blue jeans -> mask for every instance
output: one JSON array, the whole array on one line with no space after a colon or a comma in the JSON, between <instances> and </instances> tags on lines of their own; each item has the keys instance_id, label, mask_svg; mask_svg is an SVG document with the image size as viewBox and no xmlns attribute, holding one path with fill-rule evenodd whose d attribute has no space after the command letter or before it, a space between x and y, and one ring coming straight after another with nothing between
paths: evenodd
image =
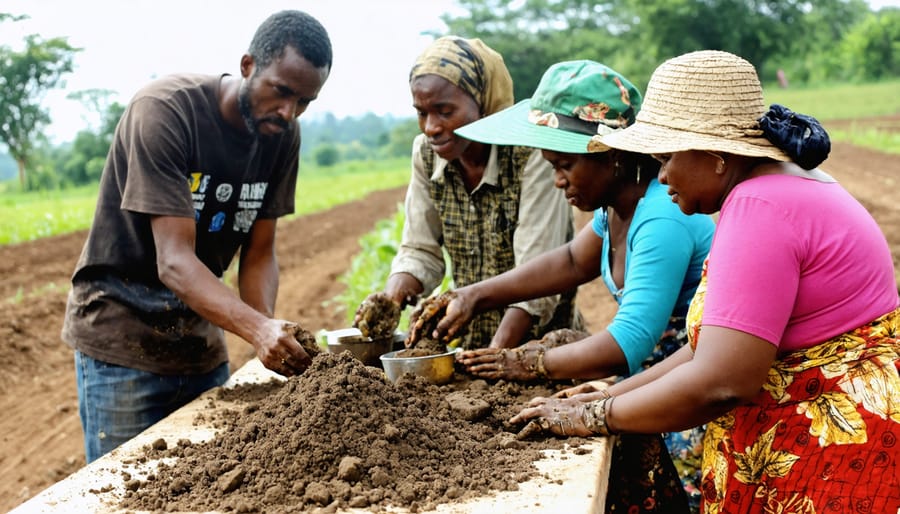
<instances>
[{"instance_id":1,"label":"blue jeans","mask_svg":"<svg viewBox=\"0 0 900 514\"><path fill-rule=\"evenodd\" d=\"M75 363L80 415L84 434L86 461L90 463L132 438L209 389L223 384L229 376L229 363L224 363L210 373L195 375L160 375L140 370L111 364L94 359L76 350Z\"/></svg>"}]
</instances>

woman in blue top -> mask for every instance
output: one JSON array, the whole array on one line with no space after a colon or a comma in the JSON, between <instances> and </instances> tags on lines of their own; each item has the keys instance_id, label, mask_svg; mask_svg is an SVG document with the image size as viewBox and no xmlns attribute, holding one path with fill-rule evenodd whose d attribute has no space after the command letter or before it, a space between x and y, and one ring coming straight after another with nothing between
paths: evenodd
<instances>
[{"instance_id":1,"label":"woman in blue top","mask_svg":"<svg viewBox=\"0 0 900 514\"><path fill-rule=\"evenodd\" d=\"M413 316L409 340L410 345L422 337L451 340L475 313L527 299L556 294L601 277L620 306L607 328L591 335L560 331L513 349L483 349L461 352L458 359L471 374L485 378L515 380L552 379L593 379L634 374L669 355L685 344L684 318L699 281L715 228L711 218L704 215L687 216L669 199L666 188L656 180L659 164L648 155L612 150L591 136L607 134L631 124L641 104L641 95L629 81L606 66L589 60L557 63L546 71L532 98L456 130L464 138L495 144L512 144L540 148L544 158L554 166L557 187L564 190L569 203L584 211L594 211L593 222L583 228L573 241L541 255L505 273L428 300ZM681 462L694 456L691 448L700 446L699 434L668 434L669 451ZM687 495L700 497L691 479L686 476ZM691 471L681 470L679 475L692 475Z\"/></svg>"}]
</instances>

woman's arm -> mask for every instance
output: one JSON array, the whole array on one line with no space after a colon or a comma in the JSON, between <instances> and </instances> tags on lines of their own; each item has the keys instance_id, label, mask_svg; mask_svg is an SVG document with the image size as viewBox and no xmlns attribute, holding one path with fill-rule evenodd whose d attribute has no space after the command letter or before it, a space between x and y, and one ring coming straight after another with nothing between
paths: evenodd
<instances>
[{"instance_id":1,"label":"woman's arm","mask_svg":"<svg viewBox=\"0 0 900 514\"><path fill-rule=\"evenodd\" d=\"M729 411L737 405L754 397L758 394L776 357L777 348L772 343L743 332L715 326L704 326L693 358L673 369L658 379L616 397L613 408L607 417L613 430L627 432L650 433L682 430L706 423ZM619 389L610 389L611 394L619 395Z\"/></svg>"},{"instance_id":2,"label":"woman's arm","mask_svg":"<svg viewBox=\"0 0 900 514\"><path fill-rule=\"evenodd\" d=\"M656 374L644 375L653 372L655 367L634 377L632 381L614 385L608 389L611 399L596 399L600 394L577 395L570 398L539 398L511 419L511 423L521 423L534 419L541 421L543 426L561 435L587 435L591 432L585 424L585 414L590 410L596 412L598 403L605 401L606 425L610 433L657 433L683 430L704 424L726 413L737 405L754 397L759 393L776 356L776 347L769 342L743 332L715 326L704 326L696 354L689 361L684 361L685 350L675 353L671 364L676 364L660 375L664 368L658 369ZM566 434L556 431L567 424L573 431Z\"/></svg>"},{"instance_id":3,"label":"woman's arm","mask_svg":"<svg viewBox=\"0 0 900 514\"><path fill-rule=\"evenodd\" d=\"M602 241L589 226L585 226L572 242L545 253L511 270L496 276L456 290L445 311L439 309L438 314L443 316L437 325L435 337L451 338L477 313L505 306L515 302L566 291L597 277L599 273L599 257Z\"/></svg>"},{"instance_id":4,"label":"woman's arm","mask_svg":"<svg viewBox=\"0 0 900 514\"><path fill-rule=\"evenodd\" d=\"M641 365L652 352L668 325L684 285L694 252L694 237L684 224L670 217L658 216L634 221L638 226L631 227L623 292L617 312L607 329L613 342L619 346L627 361L627 373L634 374L642 370Z\"/></svg>"}]
</instances>

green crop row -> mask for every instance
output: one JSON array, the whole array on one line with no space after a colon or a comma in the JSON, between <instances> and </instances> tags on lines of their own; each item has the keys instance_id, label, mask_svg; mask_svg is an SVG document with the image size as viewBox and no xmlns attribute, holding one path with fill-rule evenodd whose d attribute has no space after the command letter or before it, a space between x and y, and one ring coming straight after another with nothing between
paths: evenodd
<instances>
[{"instance_id":1,"label":"green crop row","mask_svg":"<svg viewBox=\"0 0 900 514\"><path fill-rule=\"evenodd\" d=\"M374 229L359 239L361 251L353 258L350 268L338 279L347 288L333 300L338 303L337 309L345 312L348 324L352 323L356 309L369 294L383 290L390 272L391 263L399 248L405 216L403 205L399 204L396 212L392 217L378 221ZM399 327L404 332L408 327L408 320L411 309L407 308L402 314ZM435 292L445 291L452 286L452 280L448 273ZM445 252L445 262L449 271L449 259Z\"/></svg>"}]
</instances>

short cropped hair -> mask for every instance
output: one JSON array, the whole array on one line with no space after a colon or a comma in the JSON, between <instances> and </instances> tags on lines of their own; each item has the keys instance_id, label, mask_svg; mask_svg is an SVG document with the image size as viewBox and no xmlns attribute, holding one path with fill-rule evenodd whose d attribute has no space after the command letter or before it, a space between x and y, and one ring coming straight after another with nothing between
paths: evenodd
<instances>
[{"instance_id":1,"label":"short cropped hair","mask_svg":"<svg viewBox=\"0 0 900 514\"><path fill-rule=\"evenodd\" d=\"M258 68L265 68L273 61L283 56L286 47L291 46L308 61L317 68L327 67L331 70L332 60L332 47L327 31L316 19L304 12L296 10L284 10L271 15L259 26L250 44L248 51Z\"/></svg>"}]
</instances>

